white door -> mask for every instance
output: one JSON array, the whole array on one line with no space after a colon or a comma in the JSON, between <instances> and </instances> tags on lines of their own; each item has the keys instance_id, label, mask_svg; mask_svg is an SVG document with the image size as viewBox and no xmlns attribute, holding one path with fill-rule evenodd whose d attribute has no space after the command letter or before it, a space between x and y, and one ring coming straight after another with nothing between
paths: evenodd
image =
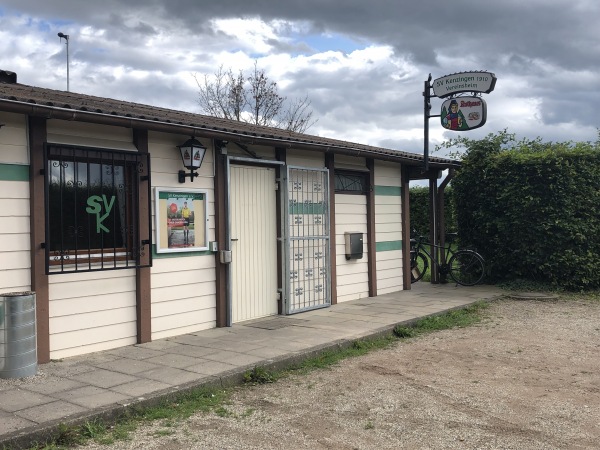
<instances>
[{"instance_id":1,"label":"white door","mask_svg":"<svg viewBox=\"0 0 600 450\"><path fill-rule=\"evenodd\" d=\"M232 323L278 314L277 257L276 184L275 168L268 168L231 165L230 180L231 235L232 241Z\"/></svg>"}]
</instances>

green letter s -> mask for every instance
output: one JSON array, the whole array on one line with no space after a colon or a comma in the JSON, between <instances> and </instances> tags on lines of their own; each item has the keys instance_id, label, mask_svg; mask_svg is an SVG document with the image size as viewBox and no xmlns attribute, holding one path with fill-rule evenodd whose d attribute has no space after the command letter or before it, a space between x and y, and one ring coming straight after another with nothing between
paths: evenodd
<instances>
[{"instance_id":1,"label":"green letter s","mask_svg":"<svg viewBox=\"0 0 600 450\"><path fill-rule=\"evenodd\" d=\"M88 198L87 203L89 205L86 209L86 212L90 214L96 214L100 213L101 209L101 205L102 199L100 196L95 195Z\"/></svg>"}]
</instances>

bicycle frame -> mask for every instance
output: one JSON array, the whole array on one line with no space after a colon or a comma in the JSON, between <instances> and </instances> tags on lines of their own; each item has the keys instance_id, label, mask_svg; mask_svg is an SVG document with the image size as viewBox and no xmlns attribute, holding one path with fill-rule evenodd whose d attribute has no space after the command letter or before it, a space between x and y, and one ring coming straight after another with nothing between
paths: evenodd
<instances>
[{"instance_id":1,"label":"bicycle frame","mask_svg":"<svg viewBox=\"0 0 600 450\"><path fill-rule=\"evenodd\" d=\"M451 247L451 241L449 241L444 245L428 243L424 243L420 236L416 241L415 247L411 247L411 258L415 258L421 250L436 267L440 274L445 274L448 269L448 264L450 259L455 253ZM444 254L444 258L443 262L439 262L437 253L441 248ZM431 253L427 250L427 246L434 248L436 257L432 257Z\"/></svg>"}]
</instances>

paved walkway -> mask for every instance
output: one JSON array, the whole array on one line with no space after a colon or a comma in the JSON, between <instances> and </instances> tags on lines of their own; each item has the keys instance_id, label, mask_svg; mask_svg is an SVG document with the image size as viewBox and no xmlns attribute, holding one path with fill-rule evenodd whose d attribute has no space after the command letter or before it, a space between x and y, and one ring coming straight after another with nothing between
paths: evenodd
<instances>
[{"instance_id":1,"label":"paved walkway","mask_svg":"<svg viewBox=\"0 0 600 450\"><path fill-rule=\"evenodd\" d=\"M287 316L278 316L237 324L230 328L218 328L63 360L39 366L37 376L23 379L0 380L0 447L17 448L29 446L31 442L46 440L59 423L80 423L98 416L109 417L131 404L155 401L169 394L205 384L231 385L241 382L243 373L256 366L264 366L282 368L328 347L348 344L357 339L390 332L397 324L470 304L481 299L490 299L503 294L498 288L491 286L462 287L449 284L441 285L418 283L410 290L342 303L328 308Z\"/></svg>"}]
</instances>

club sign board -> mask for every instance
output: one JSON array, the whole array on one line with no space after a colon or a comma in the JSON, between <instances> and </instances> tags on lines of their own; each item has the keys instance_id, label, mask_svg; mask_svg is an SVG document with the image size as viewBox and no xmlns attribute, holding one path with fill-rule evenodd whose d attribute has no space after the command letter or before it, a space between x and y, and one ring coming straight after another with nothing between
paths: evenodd
<instances>
[{"instance_id":1,"label":"club sign board","mask_svg":"<svg viewBox=\"0 0 600 450\"><path fill-rule=\"evenodd\" d=\"M495 74L488 72L463 72L444 76L433 81L432 86L435 96L442 98L464 92L489 93L494 90L496 82L496 78Z\"/></svg>"},{"instance_id":2,"label":"club sign board","mask_svg":"<svg viewBox=\"0 0 600 450\"><path fill-rule=\"evenodd\" d=\"M465 96L463 97L457 97L449 99L443 102L441 109L441 123L444 128L455 131L463 131L475 129L481 127L485 124L487 117L487 109L485 101L481 97L471 96Z\"/></svg>"}]
</instances>

